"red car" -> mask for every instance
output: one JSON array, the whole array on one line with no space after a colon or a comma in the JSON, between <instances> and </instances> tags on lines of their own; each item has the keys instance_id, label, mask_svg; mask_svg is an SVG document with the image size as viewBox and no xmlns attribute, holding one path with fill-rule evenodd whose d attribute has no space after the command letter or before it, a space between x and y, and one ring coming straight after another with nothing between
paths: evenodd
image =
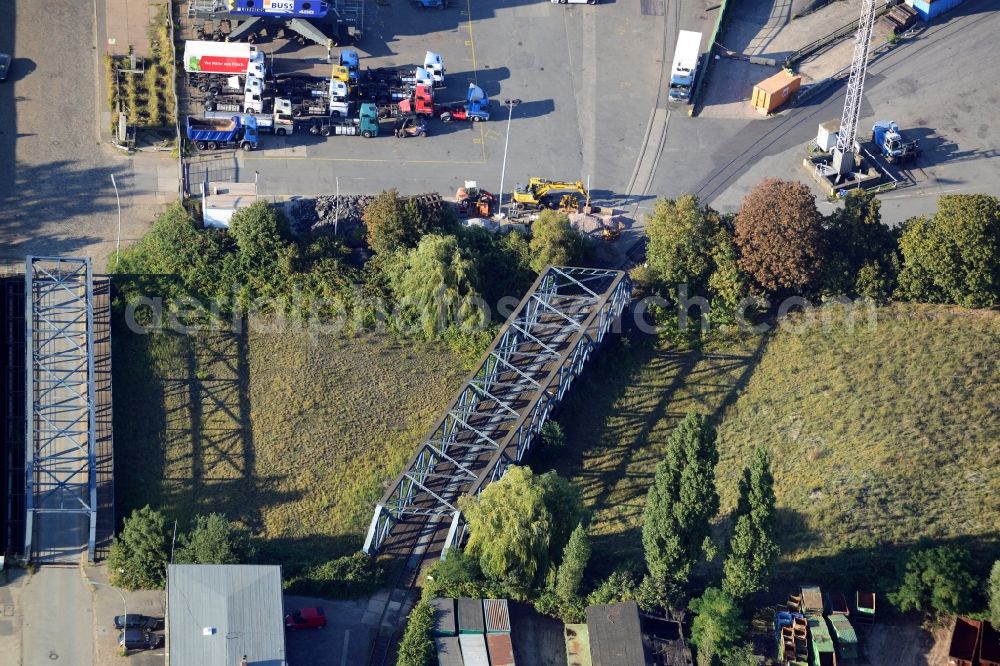
<instances>
[{"instance_id":1,"label":"red car","mask_svg":"<svg viewBox=\"0 0 1000 666\"><path fill-rule=\"evenodd\" d=\"M320 629L326 627L327 621L323 607L302 608L285 617L285 627L290 630L307 629L311 628Z\"/></svg>"}]
</instances>

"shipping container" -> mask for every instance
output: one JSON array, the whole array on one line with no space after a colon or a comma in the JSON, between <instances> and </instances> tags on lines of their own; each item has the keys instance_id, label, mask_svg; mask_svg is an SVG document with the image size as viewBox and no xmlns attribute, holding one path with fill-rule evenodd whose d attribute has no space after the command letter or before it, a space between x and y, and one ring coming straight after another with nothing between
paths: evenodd
<instances>
[{"instance_id":1,"label":"shipping container","mask_svg":"<svg viewBox=\"0 0 1000 666\"><path fill-rule=\"evenodd\" d=\"M980 648L980 666L1000 666L1000 632L988 621L983 623Z\"/></svg>"},{"instance_id":2,"label":"shipping container","mask_svg":"<svg viewBox=\"0 0 1000 666\"><path fill-rule=\"evenodd\" d=\"M485 625L486 633L510 633L511 629L508 603L506 599L484 599L483 603L485 619Z\"/></svg>"},{"instance_id":3,"label":"shipping container","mask_svg":"<svg viewBox=\"0 0 1000 666\"><path fill-rule=\"evenodd\" d=\"M587 624L568 624L564 625L564 639L566 648L567 660L568 666L592 666L592 657L590 649L589 630Z\"/></svg>"},{"instance_id":4,"label":"shipping container","mask_svg":"<svg viewBox=\"0 0 1000 666\"><path fill-rule=\"evenodd\" d=\"M856 591L856 603L855 607L856 611L855 621L869 624L874 623L876 607L876 598L874 592L866 591Z\"/></svg>"},{"instance_id":5,"label":"shipping container","mask_svg":"<svg viewBox=\"0 0 1000 666\"><path fill-rule=\"evenodd\" d=\"M452 637L438 637L434 639L437 656L437 662L438 666L464 666L464 663L460 647L460 643L458 637L454 636Z\"/></svg>"},{"instance_id":6,"label":"shipping container","mask_svg":"<svg viewBox=\"0 0 1000 666\"><path fill-rule=\"evenodd\" d=\"M187 40L185 44L183 59L185 71L189 73L242 74L247 73L252 62L263 62L263 55L256 47L246 43L238 42L222 42Z\"/></svg>"},{"instance_id":7,"label":"shipping container","mask_svg":"<svg viewBox=\"0 0 1000 666\"><path fill-rule=\"evenodd\" d=\"M958 617L954 626L949 651L949 666L972 666L979 643L982 631L982 622L963 617Z\"/></svg>"},{"instance_id":8,"label":"shipping container","mask_svg":"<svg viewBox=\"0 0 1000 666\"><path fill-rule=\"evenodd\" d=\"M845 595L838 593L829 593L826 598L827 604L828 614L850 615L850 610Z\"/></svg>"},{"instance_id":9,"label":"shipping container","mask_svg":"<svg viewBox=\"0 0 1000 666\"><path fill-rule=\"evenodd\" d=\"M432 636L437 636L444 637L457 635L457 620L455 608L455 599L451 598L435 598L431 600L430 604L434 612L434 623L431 632Z\"/></svg>"},{"instance_id":10,"label":"shipping container","mask_svg":"<svg viewBox=\"0 0 1000 666\"><path fill-rule=\"evenodd\" d=\"M496 634L488 634L486 638L491 666L516 666L513 653L513 649L510 635L506 633L498 633Z\"/></svg>"},{"instance_id":11,"label":"shipping container","mask_svg":"<svg viewBox=\"0 0 1000 666\"><path fill-rule=\"evenodd\" d=\"M820 587L816 586L803 586L801 589L801 612L808 615L813 614L821 615L824 609L823 604L823 597Z\"/></svg>"},{"instance_id":12,"label":"shipping container","mask_svg":"<svg viewBox=\"0 0 1000 666\"><path fill-rule=\"evenodd\" d=\"M460 634L484 634L484 623L483 607L481 599L460 598L457 603L458 613L458 626Z\"/></svg>"},{"instance_id":13,"label":"shipping container","mask_svg":"<svg viewBox=\"0 0 1000 666\"><path fill-rule=\"evenodd\" d=\"M797 92L801 85L801 76L790 74L787 70L783 70L754 86L751 101L752 107L760 113L765 114L771 113L790 100L793 94Z\"/></svg>"},{"instance_id":14,"label":"shipping container","mask_svg":"<svg viewBox=\"0 0 1000 666\"><path fill-rule=\"evenodd\" d=\"M465 666L490 666L485 635L483 634L468 634L464 633L459 635L459 640L461 648L462 656Z\"/></svg>"},{"instance_id":15,"label":"shipping container","mask_svg":"<svg viewBox=\"0 0 1000 666\"><path fill-rule=\"evenodd\" d=\"M835 648L826 623L822 615L816 615L807 617L807 622L811 647L811 666L836 666L837 662Z\"/></svg>"},{"instance_id":16,"label":"shipping container","mask_svg":"<svg viewBox=\"0 0 1000 666\"><path fill-rule=\"evenodd\" d=\"M945 12L950 10L961 4L965 0L906 0L906 3L914 9L923 20L928 21L939 16Z\"/></svg>"},{"instance_id":17,"label":"shipping container","mask_svg":"<svg viewBox=\"0 0 1000 666\"><path fill-rule=\"evenodd\" d=\"M838 654L842 659L851 660L857 659L859 654L858 647L858 639L856 633L847 616L842 614L832 614L827 619L830 626Z\"/></svg>"}]
</instances>

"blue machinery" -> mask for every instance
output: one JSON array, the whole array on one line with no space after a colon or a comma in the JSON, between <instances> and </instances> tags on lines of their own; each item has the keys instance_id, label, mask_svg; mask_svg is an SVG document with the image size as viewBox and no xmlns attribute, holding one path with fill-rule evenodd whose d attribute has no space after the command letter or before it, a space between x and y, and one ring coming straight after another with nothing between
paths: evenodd
<instances>
[{"instance_id":1,"label":"blue machinery","mask_svg":"<svg viewBox=\"0 0 1000 666\"><path fill-rule=\"evenodd\" d=\"M227 37L227 41L238 41L263 27L266 22L273 23L277 22L308 40L327 47L340 45L342 37L338 30L334 36L326 34L339 27L350 28L359 33L363 31L364 15L364 0L188 0L188 17L192 19L229 20L232 28ZM322 27L323 23L328 26L325 32Z\"/></svg>"},{"instance_id":2,"label":"blue machinery","mask_svg":"<svg viewBox=\"0 0 1000 666\"><path fill-rule=\"evenodd\" d=\"M417 542L417 549L460 547L465 535L465 524L457 505L459 496L476 495L490 483L501 478L509 466L524 459L553 409L559 404L593 352L620 317L631 298L631 281L623 271L561 267L549 267L542 273L499 332L477 370L467 380L442 417L375 508L363 551L372 556L392 549L393 544ZM448 529L443 543L437 540L446 525Z\"/></svg>"}]
</instances>

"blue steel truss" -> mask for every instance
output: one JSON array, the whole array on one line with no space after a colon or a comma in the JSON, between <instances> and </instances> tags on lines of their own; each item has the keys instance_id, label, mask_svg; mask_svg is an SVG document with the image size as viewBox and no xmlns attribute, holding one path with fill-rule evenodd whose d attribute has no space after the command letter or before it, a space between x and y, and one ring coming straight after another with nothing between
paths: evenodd
<instances>
[{"instance_id":1,"label":"blue steel truss","mask_svg":"<svg viewBox=\"0 0 1000 666\"><path fill-rule=\"evenodd\" d=\"M547 419L585 367L587 360L621 315L631 298L631 281L622 271L551 266L544 271L510 316L482 360L408 464L376 506L363 551L372 556L381 551L397 525L417 521L451 521L445 547L462 545L465 526L456 502L463 495L476 495L490 483L501 478L511 464L519 463L527 455Z\"/></svg>"},{"instance_id":2,"label":"blue steel truss","mask_svg":"<svg viewBox=\"0 0 1000 666\"><path fill-rule=\"evenodd\" d=\"M96 520L94 343L92 260L37 257L29 256L26 261L26 398L27 420L26 434L25 497L26 506L25 551L29 559L35 551L48 545L35 538L38 514L86 514L89 519L88 560L94 560Z\"/></svg>"}]
</instances>

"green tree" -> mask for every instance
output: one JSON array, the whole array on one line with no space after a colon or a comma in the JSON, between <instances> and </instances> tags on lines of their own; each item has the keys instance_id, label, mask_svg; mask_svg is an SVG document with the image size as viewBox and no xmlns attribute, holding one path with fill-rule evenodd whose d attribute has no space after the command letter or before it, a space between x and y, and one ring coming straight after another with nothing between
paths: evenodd
<instances>
[{"instance_id":1,"label":"green tree","mask_svg":"<svg viewBox=\"0 0 1000 666\"><path fill-rule=\"evenodd\" d=\"M646 225L648 237L647 258L649 267L654 270L660 280L671 288L682 283L689 285L689 293L700 294L706 286L713 267L713 253L716 237L721 231L720 215L710 208L701 206L697 196L685 195L675 200L669 199L659 199Z\"/></svg>"},{"instance_id":2,"label":"green tree","mask_svg":"<svg viewBox=\"0 0 1000 666\"><path fill-rule=\"evenodd\" d=\"M571 226L567 215L551 210L546 210L541 212L536 220L532 223L530 247L532 257L530 264L533 271L540 272L548 265L564 266L579 263L583 258L586 246L586 239Z\"/></svg>"},{"instance_id":3,"label":"green tree","mask_svg":"<svg viewBox=\"0 0 1000 666\"><path fill-rule=\"evenodd\" d=\"M125 519L123 529L115 538L111 546L108 559L109 578L112 585L132 590L137 589L163 589L167 564L165 518L161 513L147 505L140 509L134 510L130 516Z\"/></svg>"},{"instance_id":4,"label":"green tree","mask_svg":"<svg viewBox=\"0 0 1000 666\"><path fill-rule=\"evenodd\" d=\"M822 217L816 208L814 196L803 183L770 178L755 186L744 199L734 221L734 240L740 252L739 266L765 291L772 292L783 290L805 290L812 287L822 267L824 255Z\"/></svg>"},{"instance_id":5,"label":"green tree","mask_svg":"<svg viewBox=\"0 0 1000 666\"><path fill-rule=\"evenodd\" d=\"M396 666L431 666L434 658L434 644L431 638L434 613L433 608L425 601L421 600L413 608L408 618L407 625L400 643Z\"/></svg>"},{"instance_id":6,"label":"green tree","mask_svg":"<svg viewBox=\"0 0 1000 666\"><path fill-rule=\"evenodd\" d=\"M822 278L824 291L829 294L859 293L882 301L893 288L897 261L897 240L894 231L880 221L880 200L871 192L853 189L844 200L844 207L836 210L826 218L826 243L827 253Z\"/></svg>"},{"instance_id":7,"label":"green tree","mask_svg":"<svg viewBox=\"0 0 1000 666\"><path fill-rule=\"evenodd\" d=\"M398 305L397 317L401 326L417 328L426 339L433 339L454 325L464 331L471 331L483 325L484 316L479 297L472 284L474 268L469 260L462 255L457 239L452 236L428 235L421 239L417 247L399 256L389 269L390 284Z\"/></svg>"},{"instance_id":8,"label":"green tree","mask_svg":"<svg viewBox=\"0 0 1000 666\"><path fill-rule=\"evenodd\" d=\"M989 579L987 594L989 601L989 611L992 624L996 627L1000 627L1000 560L994 561Z\"/></svg>"},{"instance_id":9,"label":"green tree","mask_svg":"<svg viewBox=\"0 0 1000 666\"><path fill-rule=\"evenodd\" d=\"M736 600L743 601L758 591L766 589L771 566L778 553L778 549L773 536L775 510L775 499L770 455L764 448L758 448L755 452L749 467L745 469L740 482L740 492L729 552L724 564L724 577L722 589Z\"/></svg>"},{"instance_id":10,"label":"green tree","mask_svg":"<svg viewBox=\"0 0 1000 666\"><path fill-rule=\"evenodd\" d=\"M180 538L180 543L173 560L178 563L207 564L234 564L246 562L254 553L250 543L250 535L246 530L236 527L221 514L212 513L206 516L202 515L196 516L191 530Z\"/></svg>"},{"instance_id":11,"label":"green tree","mask_svg":"<svg viewBox=\"0 0 1000 666\"><path fill-rule=\"evenodd\" d=\"M573 531L564 550L562 560L558 570L555 588L556 594L564 601L569 601L578 597L585 569L591 553L590 542L584 527L581 522Z\"/></svg>"},{"instance_id":12,"label":"green tree","mask_svg":"<svg viewBox=\"0 0 1000 666\"><path fill-rule=\"evenodd\" d=\"M457 219L450 207L419 201L411 197L403 197L393 188L382 193L367 205L362 217L367 230L367 241L370 248L378 254L390 254L399 250L416 247L419 241L424 235L435 233L446 235L455 235L459 230Z\"/></svg>"},{"instance_id":13,"label":"green tree","mask_svg":"<svg viewBox=\"0 0 1000 666\"><path fill-rule=\"evenodd\" d=\"M543 426L541 432L541 437L545 446L555 450L562 449L566 443L566 439L565 432L560 423L553 419L549 419Z\"/></svg>"},{"instance_id":14,"label":"green tree","mask_svg":"<svg viewBox=\"0 0 1000 666\"><path fill-rule=\"evenodd\" d=\"M726 321L732 319L740 302L749 292L748 278L739 265L737 250L729 230L724 226L717 231L714 241L711 257L714 267L707 284L711 297L711 316L713 321Z\"/></svg>"},{"instance_id":15,"label":"green tree","mask_svg":"<svg viewBox=\"0 0 1000 666\"><path fill-rule=\"evenodd\" d=\"M937 211L932 218L914 218L906 222L899 242L904 262L899 278L899 293L903 298L931 302L950 302L966 307L993 307L1000 303L1000 198L984 195L946 195L939 198Z\"/></svg>"},{"instance_id":16,"label":"green tree","mask_svg":"<svg viewBox=\"0 0 1000 666\"><path fill-rule=\"evenodd\" d=\"M942 546L933 548L923 548L913 551L906 562L902 583L899 589L889 594L889 600L902 611L915 610L934 611L939 614L950 615L968 610L970 599L976 587L976 582L968 569L968 552L959 547Z\"/></svg>"},{"instance_id":17,"label":"green tree","mask_svg":"<svg viewBox=\"0 0 1000 666\"><path fill-rule=\"evenodd\" d=\"M588 598L588 604L593 605L609 604L638 599L641 573L640 567L630 564L616 569L592 591Z\"/></svg>"},{"instance_id":18,"label":"green tree","mask_svg":"<svg viewBox=\"0 0 1000 666\"><path fill-rule=\"evenodd\" d=\"M739 645L745 629L737 604L733 598L718 588L708 588L700 598L693 599L688 607L696 615L692 623L691 642L697 649L698 663L703 666L711 666L724 661Z\"/></svg>"},{"instance_id":19,"label":"green tree","mask_svg":"<svg viewBox=\"0 0 1000 666\"><path fill-rule=\"evenodd\" d=\"M553 518L553 508L562 522L572 518L571 526L579 521L579 506L564 506L572 493L565 488L569 484L552 473L534 475L528 467L511 466L501 480L490 485L476 498L462 498L459 503L468 524L469 534L466 552L478 558L483 574L494 580L508 580L526 590L540 583L555 558L553 553L561 553L565 540L559 541L563 527Z\"/></svg>"},{"instance_id":20,"label":"green tree","mask_svg":"<svg viewBox=\"0 0 1000 666\"><path fill-rule=\"evenodd\" d=\"M460 237L463 250L474 263L476 270L475 286L489 306L497 308L503 298L514 299L513 304L517 302L535 279L535 274L531 267L531 251L527 237L519 232L501 233L491 233L481 227L469 227L464 230ZM503 320L509 312L498 311L499 319Z\"/></svg>"},{"instance_id":21,"label":"green tree","mask_svg":"<svg viewBox=\"0 0 1000 666\"><path fill-rule=\"evenodd\" d=\"M660 588L661 601L665 603L687 583L693 568L705 551L710 532L710 522L719 509L719 498L715 487L714 468L718 460L715 429L699 414L690 411L669 435L665 457L657 466L653 483L649 490L644 516L643 541L647 565L653 583Z\"/></svg>"}]
</instances>

